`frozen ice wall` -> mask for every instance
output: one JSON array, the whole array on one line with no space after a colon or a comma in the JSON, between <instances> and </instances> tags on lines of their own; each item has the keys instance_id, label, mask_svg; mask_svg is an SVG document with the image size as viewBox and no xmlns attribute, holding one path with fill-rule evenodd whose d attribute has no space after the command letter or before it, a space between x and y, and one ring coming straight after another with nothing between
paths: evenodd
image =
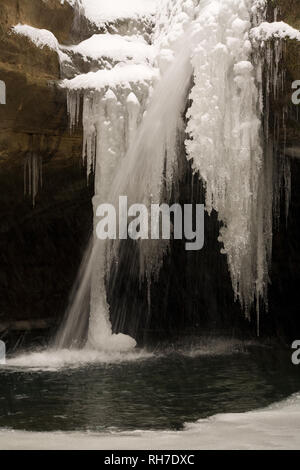
<instances>
[{"instance_id":1,"label":"frozen ice wall","mask_svg":"<svg viewBox=\"0 0 300 470\"><path fill-rule=\"evenodd\" d=\"M190 95L192 103L187 115L189 120L187 131L189 138L186 142L187 153L194 169L205 182L207 211L216 210L222 225L219 238L224 246L223 252L227 257L235 296L239 298L247 313L255 298L263 297L268 280L268 263L270 255L270 233L265 232L269 214L264 213L266 201L259 192L269 192L265 185L269 181L264 181L264 169L261 128L261 109L259 109L259 95L255 79L255 71L251 59L252 47L249 37L252 17L250 7L252 2L228 0L226 1L204 1L196 24L196 45L192 57L195 84Z\"/></svg>"},{"instance_id":2,"label":"frozen ice wall","mask_svg":"<svg viewBox=\"0 0 300 470\"><path fill-rule=\"evenodd\" d=\"M206 208L209 214L215 209L222 224L219 239L223 246L222 253L226 255L234 293L249 318L252 305L255 301L259 321L259 308L261 299L266 305L272 247L273 225L279 220L280 195L285 192L286 209L287 213L290 197L290 174L289 163L279 151L278 140L280 128L285 128L286 108L275 116L274 131L269 133L270 97L278 99L284 85L284 73L281 67L284 37L298 38L300 33L282 22L276 22L277 9L274 13L274 23L265 22L267 1L263 0L201 0L166 0L158 13L155 34L155 38L158 49L158 62L162 72L176 59L182 42L193 19L191 62L194 70L194 85L190 94L192 104L187 114L188 121L186 146L187 156L194 170L205 184L206 194Z\"/></svg>"},{"instance_id":3,"label":"frozen ice wall","mask_svg":"<svg viewBox=\"0 0 300 470\"><path fill-rule=\"evenodd\" d=\"M205 183L206 193L206 206L209 213L215 209L222 224L219 238L224 247L222 251L227 257L235 297L239 300L248 316L252 305L256 300L257 324L259 332L259 309L261 301L267 306L267 292L272 252L273 228L279 221L280 199L284 194L287 216L290 199L290 169L289 162L279 149L279 129L285 129L286 107L274 114L273 130L270 132L270 99L277 101L284 88L284 73L282 62L284 46L283 38L299 38L299 33L284 23L276 21L277 10L274 11L274 23L265 23L266 1L243 1L227 0L222 2L214 1L201 2L196 29L197 44L192 57L195 84L190 95L192 105L187 114L189 121L187 129L189 137L186 143L187 153L194 169Z\"/></svg>"}]
</instances>

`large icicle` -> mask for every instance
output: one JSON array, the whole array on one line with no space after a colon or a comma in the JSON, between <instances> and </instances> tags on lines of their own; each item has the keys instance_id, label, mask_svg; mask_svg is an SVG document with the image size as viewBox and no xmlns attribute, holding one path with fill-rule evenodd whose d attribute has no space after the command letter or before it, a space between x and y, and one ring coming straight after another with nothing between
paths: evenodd
<instances>
[{"instance_id":1,"label":"large icicle","mask_svg":"<svg viewBox=\"0 0 300 470\"><path fill-rule=\"evenodd\" d=\"M84 131L89 132L92 125L95 135L96 160L95 165L95 196L93 200L95 214L99 205L108 201L109 196L115 175L129 145L134 137L138 124L141 119L141 106L138 98L133 91L120 91L116 94L109 88L104 95L98 93L93 97L91 106L92 112L88 120L84 124ZM111 325L109 317L109 306L106 299L106 243L95 239L95 247L93 265L91 293L91 308L88 341L88 345L96 348L109 349L126 349L135 346L134 340L124 335L112 335ZM95 216L95 225L98 218Z\"/></svg>"},{"instance_id":2,"label":"large icicle","mask_svg":"<svg viewBox=\"0 0 300 470\"><path fill-rule=\"evenodd\" d=\"M264 297L268 276L267 261L269 250L269 236L265 234L263 201L259 195L261 185L266 184L262 177L263 159L260 112L258 108L258 90L256 86L254 68L251 62L252 49L248 34L251 24L250 1L241 0L206 1L197 21L197 44L192 57L195 84L191 93L192 105L187 114L189 121L187 129L189 137L186 143L188 158L192 160L193 168L205 182L206 192L206 207L209 213L214 209L223 225L220 232L220 240L224 246L223 252L226 253L235 296L240 300L247 314L254 298Z\"/></svg>"},{"instance_id":3,"label":"large icicle","mask_svg":"<svg viewBox=\"0 0 300 470\"><path fill-rule=\"evenodd\" d=\"M227 256L234 292L249 317L251 305L256 300L259 327L259 304L261 298L267 305L267 290L272 251L273 213L278 221L281 189L284 188L287 211L290 198L290 175L289 162L280 154L278 146L279 128L285 128L286 109L274 117L274 132L269 133L270 97L277 99L283 87L284 77L280 66L283 48L280 39L287 36L296 38L295 30L282 23L263 23L266 5L265 0L243 1L230 0L220 1L215 0L199 3L203 7L198 19L197 45L192 58L195 85L191 93L192 106L188 112L189 123L187 130L189 137L186 143L188 158L192 160L193 167L204 181L206 189L206 205L208 212L216 210L223 225L220 232L220 239L224 247L223 252ZM251 24L257 26L251 30Z\"/></svg>"},{"instance_id":4,"label":"large icicle","mask_svg":"<svg viewBox=\"0 0 300 470\"><path fill-rule=\"evenodd\" d=\"M95 176L95 195L93 199L95 229L98 221L96 214L99 205L110 201L113 185L127 150L133 143L138 125L141 121L145 110L151 83L157 76L157 70L149 67L127 65L120 68L116 68L111 71L101 71L64 82L69 89L68 94L68 108L71 129L78 124L81 107L81 96L83 96L82 121L84 134L83 139L83 156L86 160L88 176L92 171ZM89 329L87 347L106 350L116 350L120 351L130 349L135 346L135 341L128 336L121 334L112 334L106 290L106 278L109 274L109 264L107 267L107 243L100 241L95 237L86 260L85 272L80 288L80 295L76 295L69 312L69 317L80 323L80 318L79 310L88 307L82 305L82 298L87 298L87 291L90 291L90 310ZM57 339L57 345L65 347L70 338L66 331L73 326L68 319Z\"/></svg>"}]
</instances>

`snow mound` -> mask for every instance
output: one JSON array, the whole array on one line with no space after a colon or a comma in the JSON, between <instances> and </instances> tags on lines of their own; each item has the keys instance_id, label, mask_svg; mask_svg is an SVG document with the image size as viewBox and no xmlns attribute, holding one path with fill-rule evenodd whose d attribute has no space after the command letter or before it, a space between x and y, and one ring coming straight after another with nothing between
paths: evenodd
<instances>
[{"instance_id":1,"label":"snow mound","mask_svg":"<svg viewBox=\"0 0 300 470\"><path fill-rule=\"evenodd\" d=\"M86 40L75 46L68 48L68 50L81 55L86 59L90 58L94 60L98 60L104 57L111 59L114 61L126 61L129 59L137 63L149 61L152 62L154 59L154 48L148 44L141 38L137 38L134 36L121 36L117 34L96 34Z\"/></svg>"},{"instance_id":2,"label":"snow mound","mask_svg":"<svg viewBox=\"0 0 300 470\"><path fill-rule=\"evenodd\" d=\"M58 54L60 61L69 61L68 56L61 51L59 44L57 39L53 33L45 29L40 29L30 26L26 24L18 24L11 29L15 34L26 37L37 47L40 48L48 47L49 49L54 51Z\"/></svg>"},{"instance_id":3,"label":"snow mound","mask_svg":"<svg viewBox=\"0 0 300 470\"><path fill-rule=\"evenodd\" d=\"M272 39L291 39L300 41L300 31L292 27L286 23L282 21L278 22L274 22L272 23L264 22L259 25L251 30L251 36L254 40L259 41L264 41Z\"/></svg>"},{"instance_id":4,"label":"snow mound","mask_svg":"<svg viewBox=\"0 0 300 470\"><path fill-rule=\"evenodd\" d=\"M24 24L19 24L13 27L13 32L19 35L25 36L33 42L37 47L42 48L47 47L53 50L57 51L59 47L58 41L57 40L53 33L45 29L40 29Z\"/></svg>"},{"instance_id":5,"label":"snow mound","mask_svg":"<svg viewBox=\"0 0 300 470\"><path fill-rule=\"evenodd\" d=\"M86 74L79 75L70 80L64 80L60 83L62 87L72 90L87 90L91 89L99 91L106 87L114 88L118 86L126 87L130 87L130 84L138 82L143 83L148 83L158 78L159 74L158 70L150 66L143 64L118 64L110 70L100 70L96 72L90 72Z\"/></svg>"}]
</instances>

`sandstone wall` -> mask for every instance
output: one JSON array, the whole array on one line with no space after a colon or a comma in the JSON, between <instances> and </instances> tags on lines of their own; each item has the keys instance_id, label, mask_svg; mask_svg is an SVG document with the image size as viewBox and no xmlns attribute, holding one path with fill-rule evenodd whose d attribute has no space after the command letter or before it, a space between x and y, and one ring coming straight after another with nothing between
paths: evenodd
<instances>
[{"instance_id":1,"label":"sandstone wall","mask_svg":"<svg viewBox=\"0 0 300 470\"><path fill-rule=\"evenodd\" d=\"M81 162L82 135L80 129L77 133L69 135L65 92L59 89L56 84L60 77L60 67L57 53L47 47L40 49L27 39L10 33L10 28L20 22L39 28L51 29L59 41L67 43L74 40L74 11L66 1L63 6L59 0L0 0L0 79L5 81L7 89L7 105L0 105L0 316L0 323L9 324L15 320L42 318L54 320L62 315L66 306L68 295L77 271L92 222L91 196L92 188L87 185L86 172ZM34 209L30 197L23 194L25 161L32 155L38 159L38 164L42 164L43 184L39 189Z\"/></svg>"}]
</instances>

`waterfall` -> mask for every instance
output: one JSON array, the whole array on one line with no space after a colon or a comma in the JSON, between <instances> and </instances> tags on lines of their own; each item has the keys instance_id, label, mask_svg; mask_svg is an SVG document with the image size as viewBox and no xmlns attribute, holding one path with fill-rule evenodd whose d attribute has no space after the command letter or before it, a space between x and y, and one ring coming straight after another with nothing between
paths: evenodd
<instances>
[{"instance_id":1,"label":"waterfall","mask_svg":"<svg viewBox=\"0 0 300 470\"><path fill-rule=\"evenodd\" d=\"M89 172L95 172L95 195L93 202L95 212L100 203L109 203L117 207L120 194L128 196L128 205L135 203L148 205L170 200L172 181L178 176L178 151L185 128L184 115L189 92L190 106L186 115L186 152L194 171L204 183L206 194L206 211L215 210L222 225L218 239L223 245L222 252L227 258L235 299L239 300L248 319L252 305L256 301L259 328L259 301L266 302L272 247L274 192L274 142L266 134L269 123L262 121L266 111L263 104L264 87L262 78L265 67L259 49L251 37L251 26L257 26L263 20L266 2L259 0L202 0L198 7L197 2L182 2L182 13L176 4L176 15L184 14L184 26L179 35L175 20L164 30L165 38L160 38L159 57L162 61L162 77L151 93L151 82L139 84L130 87L104 86L98 89L84 91L82 118L84 133L84 154ZM109 350L113 349L124 350L134 347L136 341L125 335L112 333L106 289L112 263L118 260L120 240L105 242L93 238L80 275L79 287L71 303L68 315L57 337L56 347L77 346L86 322L81 319L89 314L89 327L87 347ZM164 240L138 240L140 278L149 282L159 271L163 258L167 254L169 241ZM80 111L80 90L70 89L68 101L71 127L78 122ZM283 174L288 182L288 169L283 165ZM268 87L275 75L269 74Z\"/></svg>"},{"instance_id":2,"label":"waterfall","mask_svg":"<svg viewBox=\"0 0 300 470\"><path fill-rule=\"evenodd\" d=\"M84 98L83 113L84 137L84 149L89 167L95 166L95 195L93 202L95 211L100 203L107 202L117 207L119 195L127 195L129 204L142 202L148 206L152 203L161 201L164 178L163 173L171 183L176 164L177 135L183 126L182 114L184 110L192 72L189 60L189 51L190 35L187 35L185 44L177 58L168 71L157 85L151 97L151 101L145 114L146 101L145 96L147 89L143 87L143 100L131 92L118 90L116 94L110 90ZM102 349L126 349L134 346L135 342L124 335L112 335L106 292L105 280L109 273L111 262L119 249L119 239L112 244L94 238L89 255L85 259L81 277L80 289L75 295L65 322L56 339L56 347L70 346L82 332L82 327L73 327L82 321L81 315L86 315L88 307L82 300L91 291L89 330L87 346ZM158 266L167 247L166 241L149 241L141 244L140 258L141 277L151 274ZM77 94L73 94L69 99L69 108L72 112L71 125L75 123L78 115L79 103ZM70 329L77 330L74 341L68 333ZM142 121L137 133L137 124Z\"/></svg>"}]
</instances>

